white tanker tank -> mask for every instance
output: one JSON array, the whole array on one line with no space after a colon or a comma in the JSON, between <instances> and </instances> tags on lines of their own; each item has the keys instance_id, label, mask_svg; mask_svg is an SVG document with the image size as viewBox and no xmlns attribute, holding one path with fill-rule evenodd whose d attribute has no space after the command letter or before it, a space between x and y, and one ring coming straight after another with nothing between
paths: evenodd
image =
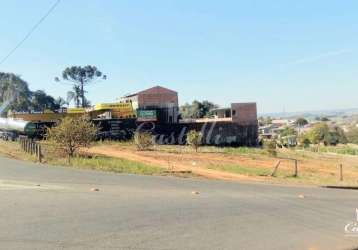
<instances>
[{"instance_id":1,"label":"white tanker tank","mask_svg":"<svg viewBox=\"0 0 358 250\"><path fill-rule=\"evenodd\" d=\"M5 131L14 132L18 134L26 135L31 137L32 136L36 134L36 124L35 124L31 122L20 120L16 120L9 118L0 118L0 130Z\"/></svg>"}]
</instances>

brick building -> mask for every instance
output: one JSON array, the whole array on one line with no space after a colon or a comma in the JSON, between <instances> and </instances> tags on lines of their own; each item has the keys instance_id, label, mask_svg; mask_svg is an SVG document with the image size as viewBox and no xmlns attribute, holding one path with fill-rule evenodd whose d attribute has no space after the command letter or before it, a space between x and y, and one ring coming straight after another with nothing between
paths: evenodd
<instances>
[{"instance_id":1,"label":"brick building","mask_svg":"<svg viewBox=\"0 0 358 250\"><path fill-rule=\"evenodd\" d=\"M179 115L178 92L159 86L156 86L151 88L141 91L137 93L125 96L120 99L121 102L131 102L134 109L143 110L157 110L158 117L161 122L168 123L177 123Z\"/></svg>"}]
</instances>

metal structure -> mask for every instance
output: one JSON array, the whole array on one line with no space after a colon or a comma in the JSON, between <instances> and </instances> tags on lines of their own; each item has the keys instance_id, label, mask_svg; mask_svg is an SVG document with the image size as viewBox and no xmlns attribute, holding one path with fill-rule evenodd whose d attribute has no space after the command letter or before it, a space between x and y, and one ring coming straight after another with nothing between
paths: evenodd
<instances>
[{"instance_id":1,"label":"metal structure","mask_svg":"<svg viewBox=\"0 0 358 250\"><path fill-rule=\"evenodd\" d=\"M15 120L7 118L0 118L0 130L7 131L15 132L16 133L31 136L35 134L36 132L36 124L35 124L31 122L19 120Z\"/></svg>"}]
</instances>

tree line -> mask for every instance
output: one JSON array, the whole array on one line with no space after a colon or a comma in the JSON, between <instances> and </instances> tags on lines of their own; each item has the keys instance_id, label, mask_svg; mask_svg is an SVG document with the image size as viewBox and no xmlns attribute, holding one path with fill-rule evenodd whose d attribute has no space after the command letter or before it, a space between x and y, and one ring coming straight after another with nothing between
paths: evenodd
<instances>
[{"instance_id":1,"label":"tree line","mask_svg":"<svg viewBox=\"0 0 358 250\"><path fill-rule=\"evenodd\" d=\"M92 84L100 80L106 80L107 76L102 73L96 66L86 65L88 66L73 66L65 68L62 73L61 77L55 77L55 82L68 83L71 85L71 90L67 92L66 98L61 97L55 98L53 96L49 95L43 90L31 91L28 83L18 75L11 73L0 72L0 104L8 103L7 107L3 110L1 110L2 114L3 114L10 110L17 112L42 111L46 109L52 110L56 110L65 105L69 106L72 101L75 107L86 107L90 106L90 101L85 97L86 92L85 87L90 84Z\"/></svg>"}]
</instances>

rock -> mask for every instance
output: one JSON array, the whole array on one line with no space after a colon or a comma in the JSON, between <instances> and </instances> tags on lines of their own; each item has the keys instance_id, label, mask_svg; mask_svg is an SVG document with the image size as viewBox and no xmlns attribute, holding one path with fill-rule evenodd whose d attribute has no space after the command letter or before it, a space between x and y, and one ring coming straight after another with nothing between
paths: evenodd
<instances>
[{"instance_id":1,"label":"rock","mask_svg":"<svg viewBox=\"0 0 358 250\"><path fill-rule=\"evenodd\" d=\"M200 193L197 191L192 191L193 196L194 195L198 195Z\"/></svg>"},{"instance_id":2,"label":"rock","mask_svg":"<svg viewBox=\"0 0 358 250\"><path fill-rule=\"evenodd\" d=\"M306 197L302 194L298 195L299 198L304 199Z\"/></svg>"},{"instance_id":3,"label":"rock","mask_svg":"<svg viewBox=\"0 0 358 250\"><path fill-rule=\"evenodd\" d=\"M91 188L91 192L92 191L98 192L100 190L97 188Z\"/></svg>"}]
</instances>

